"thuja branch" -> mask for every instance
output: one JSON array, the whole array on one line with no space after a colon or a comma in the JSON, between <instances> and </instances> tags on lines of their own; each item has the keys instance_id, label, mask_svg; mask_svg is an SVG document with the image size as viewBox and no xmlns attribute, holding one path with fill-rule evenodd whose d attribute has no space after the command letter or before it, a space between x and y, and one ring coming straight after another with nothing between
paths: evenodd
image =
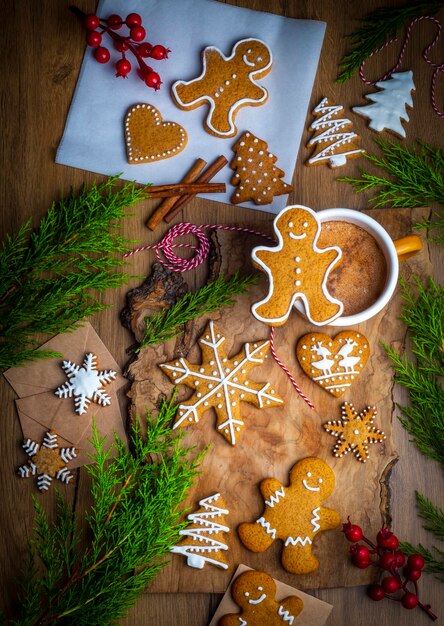
<instances>
[{"instance_id":1,"label":"thuja branch","mask_svg":"<svg viewBox=\"0 0 444 626\"><path fill-rule=\"evenodd\" d=\"M144 437L137 422L131 435L130 452L120 439L116 437L117 456L113 458L105 448L105 437L100 438L95 428L92 442L95 448L94 463L86 468L91 478L92 506L85 518L88 527L82 529L89 542L81 551L72 547L79 539L80 529L74 524L72 512L60 496L56 521L50 524L37 502L36 540L31 545L20 593L21 617L12 623L17 626L74 623L79 625L100 626L110 624L123 617L128 609L165 564L170 547L179 540L179 532L187 523L180 521L182 504L196 476L202 455L193 458L190 449L185 448L170 426L177 407L164 401L155 420L147 411L146 421L147 433ZM43 562L44 573L37 572L35 563L36 555ZM60 546L64 546L63 555Z\"/></svg>"},{"instance_id":2,"label":"thuja branch","mask_svg":"<svg viewBox=\"0 0 444 626\"><path fill-rule=\"evenodd\" d=\"M99 294L110 288L116 288L126 281L127 275L121 272L119 266L123 265L122 255L129 242L122 237L119 224L127 209L148 195L146 186L138 188L130 182L117 189L116 178L111 178L105 183L91 186L53 204L34 232L29 221L15 235L7 236L0 249L0 370L13 366L22 365L25 361L53 356L53 353L34 350L38 342L37 335L41 333L51 335L69 330L78 322L105 308Z\"/></svg>"},{"instance_id":3,"label":"thuja branch","mask_svg":"<svg viewBox=\"0 0 444 626\"><path fill-rule=\"evenodd\" d=\"M164 342L178 335L184 324L201 315L207 314L235 304L233 297L245 293L248 288L257 281L257 276L253 275L240 276L237 271L231 278L226 279L222 276L204 286L195 293L188 292L173 305L145 319L146 325L145 333L136 351L139 352L141 348L151 345Z\"/></svg>"},{"instance_id":4,"label":"thuja branch","mask_svg":"<svg viewBox=\"0 0 444 626\"><path fill-rule=\"evenodd\" d=\"M437 13L444 4L443 0L415 0L400 7L391 8L383 7L372 12L362 20L362 26L347 36L352 42L352 49L341 59L340 64L341 71L338 76L337 82L344 82L351 78L359 69L361 65L370 55L374 51L392 38L413 19L421 15L432 15Z\"/></svg>"}]
</instances>

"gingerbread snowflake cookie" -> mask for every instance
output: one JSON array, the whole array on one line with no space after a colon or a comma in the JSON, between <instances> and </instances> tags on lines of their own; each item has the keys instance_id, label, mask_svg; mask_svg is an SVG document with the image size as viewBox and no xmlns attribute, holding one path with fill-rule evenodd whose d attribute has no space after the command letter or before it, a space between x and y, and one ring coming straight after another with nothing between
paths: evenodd
<instances>
[{"instance_id":1,"label":"gingerbread snowflake cookie","mask_svg":"<svg viewBox=\"0 0 444 626\"><path fill-rule=\"evenodd\" d=\"M369 455L368 449L370 444L379 443L383 442L386 438L385 433L372 425L377 414L377 409L373 406L366 407L359 415L352 404L345 402L342 406L342 420L327 421L322 427L330 434L337 438L337 442L333 449L334 456L338 457L342 457L351 451L358 460L365 463Z\"/></svg>"},{"instance_id":2,"label":"gingerbread snowflake cookie","mask_svg":"<svg viewBox=\"0 0 444 626\"><path fill-rule=\"evenodd\" d=\"M69 398L74 397L75 411L80 415L85 414L91 401L103 406L108 406L111 402L111 397L101 388L115 380L117 373L112 370L108 370L98 371L97 358L93 353L86 353L82 367L70 361L63 361L62 368L67 375L68 381L59 387L54 393L60 398Z\"/></svg>"},{"instance_id":3,"label":"gingerbread snowflake cookie","mask_svg":"<svg viewBox=\"0 0 444 626\"><path fill-rule=\"evenodd\" d=\"M241 613L224 615L218 622L218 626L285 626L285 624L296 626L295 619L303 610L304 603L298 596L289 596L277 602L276 598L276 584L272 577L264 572L252 570L244 572L237 577L233 583L231 589L232 598L241 609Z\"/></svg>"},{"instance_id":4,"label":"gingerbread snowflake cookie","mask_svg":"<svg viewBox=\"0 0 444 626\"><path fill-rule=\"evenodd\" d=\"M361 374L366 364L370 354L369 342L363 334L350 330L338 333L334 338L322 333L308 333L299 339L296 349L296 355L299 363L307 376L322 388L336 397L342 396Z\"/></svg>"},{"instance_id":5,"label":"gingerbread snowflake cookie","mask_svg":"<svg viewBox=\"0 0 444 626\"><path fill-rule=\"evenodd\" d=\"M285 174L282 170L275 166L277 159L268 149L268 144L247 130L232 147L236 155L229 165L235 172L231 180L232 185L236 186L236 190L231 198L233 205L252 200L256 205L265 205L271 203L275 196L291 193L293 187L282 180Z\"/></svg>"},{"instance_id":6,"label":"gingerbread snowflake cookie","mask_svg":"<svg viewBox=\"0 0 444 626\"><path fill-rule=\"evenodd\" d=\"M56 432L51 430L46 433L42 443L35 442L29 438L23 442L23 447L29 458L27 464L20 467L17 472L21 478L26 478L37 475L37 485L39 490L43 492L47 491L53 480L55 478L67 484L74 478L67 467L68 462L77 456L77 452L74 447L68 448L59 448L57 441L57 436Z\"/></svg>"},{"instance_id":7,"label":"gingerbread snowflake cookie","mask_svg":"<svg viewBox=\"0 0 444 626\"><path fill-rule=\"evenodd\" d=\"M185 529L178 532L184 538L169 551L173 553L180 554L187 557L187 565L201 570L207 562L224 569L228 568L226 553L228 546L224 541L223 534L229 532L229 528L226 524L225 517L229 512L219 492L199 501L200 508L194 513L188 515L188 520L192 523Z\"/></svg>"},{"instance_id":8,"label":"gingerbread snowflake cookie","mask_svg":"<svg viewBox=\"0 0 444 626\"><path fill-rule=\"evenodd\" d=\"M253 552L262 552L268 549L276 539L280 539L284 544L281 557L283 567L289 572L297 574L306 574L317 569L319 562L312 552L313 542L319 532L337 527L340 522L339 514L334 510L322 506L322 502L332 494L335 484L335 476L328 464L318 458L310 457L297 462L290 471L290 485L284 486L276 478L267 478L260 483L260 490L265 502L265 508L262 516L253 523L243 523L239 526L238 531L242 543Z\"/></svg>"},{"instance_id":9,"label":"gingerbread snowflake cookie","mask_svg":"<svg viewBox=\"0 0 444 626\"><path fill-rule=\"evenodd\" d=\"M275 326L285 324L295 303L299 299L303 304L305 314L310 322L316 325L322 325L330 323L342 314L344 308L342 303L330 295L326 286L329 274L339 261L342 255L340 248L335 246L320 249L317 244L321 229L321 225L314 211L304 206L296 205L285 208L277 215L273 223L277 239L277 246L260 246L253 249L252 254L253 262L268 275L268 293L263 300L253 305L252 312L257 319L267 324Z\"/></svg>"},{"instance_id":10,"label":"gingerbread snowflake cookie","mask_svg":"<svg viewBox=\"0 0 444 626\"><path fill-rule=\"evenodd\" d=\"M173 428L184 427L197 422L208 409L213 408L217 418L217 430L230 444L235 445L241 432L245 425L241 415L241 402L247 402L261 409L284 404L282 400L269 383L258 383L250 381L248 377L250 371L265 361L269 347L269 342L246 343L238 354L230 358L226 354L224 347L225 338L218 331L211 320L198 341L202 351L202 364L193 364L182 358L159 365L173 383L186 385L195 391L190 399L180 404Z\"/></svg>"},{"instance_id":11,"label":"gingerbread snowflake cookie","mask_svg":"<svg viewBox=\"0 0 444 626\"><path fill-rule=\"evenodd\" d=\"M248 105L257 106L264 104L268 98L268 93L266 89L257 84L257 80L265 76L270 71L272 64L271 51L263 41L257 39L249 38L237 42L232 51L231 55L227 57L218 49L212 46L205 48L202 53L203 70L200 76L190 81L176 81L172 87L172 97L178 107L184 110L190 110L207 103L211 106L205 122L205 127L208 132L218 137L232 137L236 135L237 131L234 121L236 114L240 108Z\"/></svg>"}]
</instances>

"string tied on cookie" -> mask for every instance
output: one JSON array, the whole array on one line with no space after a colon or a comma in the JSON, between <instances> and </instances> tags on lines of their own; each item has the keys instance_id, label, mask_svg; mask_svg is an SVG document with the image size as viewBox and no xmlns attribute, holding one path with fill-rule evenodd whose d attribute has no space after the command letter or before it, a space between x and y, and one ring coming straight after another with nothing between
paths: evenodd
<instances>
[{"instance_id":1,"label":"string tied on cookie","mask_svg":"<svg viewBox=\"0 0 444 626\"><path fill-rule=\"evenodd\" d=\"M391 78L393 73L397 71L401 64L410 41L412 29L415 24L421 21L426 20L432 21L437 26L437 31L431 43L423 50L422 54L424 61L434 69L431 84L431 101L434 112L440 117L444 119L444 112L439 110L436 100L436 82L439 74L444 72L444 63L435 63L429 57L429 53L436 45L441 35L442 27L438 19L432 16L426 15L415 17L410 23L407 28L404 41L397 60L394 66L385 74L379 79L372 81L368 80L364 74L364 68L368 59L377 54L398 40L398 37L394 37L372 52L362 63L359 70L359 74L361 79L365 84L375 86L377 82L382 82Z\"/></svg>"},{"instance_id":2,"label":"string tied on cookie","mask_svg":"<svg viewBox=\"0 0 444 626\"><path fill-rule=\"evenodd\" d=\"M259 231L252 229L241 227L217 224L205 224L199 226L191 223L183 222L172 226L161 240L155 244L138 247L124 254L124 259L147 250L154 250L159 262L171 271L179 273L195 269L207 259L210 249L210 241L203 229L212 229L246 233L261 237L271 242L275 242L274 238ZM286 374L299 395L306 402L310 408L315 409L314 405L302 391L289 370L280 359L277 354L274 342L274 326L270 331L270 346L272 354L276 362ZM197 245L186 243L174 243L176 238L192 234L198 239ZM179 256L173 251L177 248L193 249L194 253L188 260Z\"/></svg>"}]
</instances>

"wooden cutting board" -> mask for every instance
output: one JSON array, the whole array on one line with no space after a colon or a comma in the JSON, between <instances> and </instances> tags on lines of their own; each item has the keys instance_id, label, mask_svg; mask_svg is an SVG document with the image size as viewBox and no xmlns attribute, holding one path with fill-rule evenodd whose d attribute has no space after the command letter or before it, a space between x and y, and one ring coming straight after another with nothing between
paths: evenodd
<instances>
[{"instance_id":1,"label":"wooden cutting board","mask_svg":"<svg viewBox=\"0 0 444 626\"><path fill-rule=\"evenodd\" d=\"M232 530L228 535L230 568L225 571L207 564L202 571L188 567L183 556L175 555L149 588L148 592L224 592L237 565L242 562L256 569L262 569L286 583L305 589L354 586L367 583L375 573L369 570L359 570L351 566L348 557L348 545L339 529L319 534L314 543L314 551L320 561L319 569L309 575L301 576L287 573L280 564L281 542L277 541L264 553L254 554L242 546L235 529L243 521L255 521L262 513L264 503L257 486L264 477L275 477L286 486L289 471L295 462L307 456L317 456L329 463L336 475L336 490L324 504L337 510L344 522L349 514L354 522L363 525L369 537L374 537L381 525L390 523L390 470L397 459L396 446L391 434L395 410L392 399L393 373L381 343L401 347L405 338L405 327L399 319L401 300L398 290L391 302L378 316L353 329L366 335L371 348L371 356L361 376L339 399L321 389L304 375L296 360L295 347L299 337L316 329L294 311L285 326L277 328L276 343L279 356L290 369L304 391L315 404L316 410L311 410L297 394L286 376L271 356L251 373L251 379L259 382L269 381L286 402L284 406L260 410L244 403L242 415L247 425L234 448L214 428L215 418L211 410L198 423L190 426L184 442L199 449L212 444L201 466L202 473L187 502L194 510L199 500L217 492L222 494L229 510L228 522ZM371 404L379 410L374 424L385 431L386 441L370 447L370 459L363 465L352 454L336 459L331 452L336 439L324 431L321 425L328 420L340 418L340 406L345 401L352 402L358 411ZM162 393L170 397L173 387L157 365L176 357L179 348L183 356L183 345L174 341L144 349L127 370L133 382L130 393L132 414L144 415L145 408L154 406ZM235 306L211 317L225 337L228 355L234 355L244 343L268 338L269 329L251 315L250 306L267 292L264 278L246 294L238 299ZM261 242L257 237L218 231L223 273L230 276L236 269L251 271L250 250ZM426 215L426 210L375 210L367 212L383 225L394 239L412 233L412 225ZM430 273L429 253L426 245L419 254L402 264L402 273L407 280L412 273L424 276ZM200 350L195 342L208 321L208 316L198 319L191 331L191 347L186 359L200 364ZM179 400L188 398L192 391L179 385ZM341 330L331 327L321 330L333 336ZM263 223L257 229L266 229Z\"/></svg>"}]
</instances>

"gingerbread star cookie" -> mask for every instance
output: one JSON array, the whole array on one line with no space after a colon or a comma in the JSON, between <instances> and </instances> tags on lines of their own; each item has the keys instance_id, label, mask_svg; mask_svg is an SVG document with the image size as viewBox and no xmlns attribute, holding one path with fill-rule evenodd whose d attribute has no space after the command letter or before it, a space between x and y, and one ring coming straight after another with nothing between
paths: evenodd
<instances>
[{"instance_id":1,"label":"gingerbread star cookie","mask_svg":"<svg viewBox=\"0 0 444 626\"><path fill-rule=\"evenodd\" d=\"M193 395L186 401L180 404L173 428L184 427L197 422L209 408L213 408L217 418L217 430L231 445L235 445L242 430L245 426L241 413L241 403L246 402L262 409L283 404L283 401L268 382L264 383L251 382L248 378L249 371L262 364L267 357L269 342L246 343L238 354L229 359L223 346L225 340L211 320L198 341L202 351L202 364L193 364L182 358L161 364L160 367L173 383L186 385L194 390Z\"/></svg>"},{"instance_id":2,"label":"gingerbread star cookie","mask_svg":"<svg viewBox=\"0 0 444 626\"><path fill-rule=\"evenodd\" d=\"M231 591L232 599L241 607L241 613L224 615L218 622L218 626L239 626L243 625L256 626L282 626L286 624L297 626L293 621L303 610L304 603L298 596L289 596L277 602L276 598L276 584L272 577L264 572L252 570L240 574L232 584Z\"/></svg>"},{"instance_id":3,"label":"gingerbread star cookie","mask_svg":"<svg viewBox=\"0 0 444 626\"><path fill-rule=\"evenodd\" d=\"M337 438L338 441L333 449L333 453L335 457L342 457L351 451L358 460L365 463L369 455L368 448L370 444L376 443L380 443L386 439L385 433L372 425L377 413L376 407L372 406L368 406L358 415L354 408L353 404L345 402L342 406L342 420L327 421L322 427L330 434Z\"/></svg>"},{"instance_id":4,"label":"gingerbread star cookie","mask_svg":"<svg viewBox=\"0 0 444 626\"><path fill-rule=\"evenodd\" d=\"M267 324L275 326L285 324L295 303L298 299L303 303L305 315L312 324L319 325L328 324L341 315L344 308L342 303L330 295L326 287L329 274L342 256L341 249L335 246L320 249L317 244L321 229L321 225L314 211L304 206L297 205L286 208L279 213L273 223L278 242L274 247L260 246L253 249L252 254L253 262L268 275L268 293L263 300L253 305L252 312L257 319Z\"/></svg>"},{"instance_id":5,"label":"gingerbread star cookie","mask_svg":"<svg viewBox=\"0 0 444 626\"><path fill-rule=\"evenodd\" d=\"M140 103L130 107L125 118L125 136L128 164L136 164L152 162L170 158L181 152L186 146L188 138L185 129L177 123L170 121L164 122L160 113L153 105L145 103Z\"/></svg>"},{"instance_id":6,"label":"gingerbread star cookie","mask_svg":"<svg viewBox=\"0 0 444 626\"><path fill-rule=\"evenodd\" d=\"M322 388L336 397L342 396L361 374L370 354L369 342L363 334L350 330L338 333L333 339L325 334L316 332L307 334L299 339L296 350L296 356L305 374Z\"/></svg>"},{"instance_id":7,"label":"gingerbread star cookie","mask_svg":"<svg viewBox=\"0 0 444 626\"><path fill-rule=\"evenodd\" d=\"M272 56L269 47L261 40L249 38L236 43L230 56L226 57L220 50L212 46L205 48L202 53L203 70L200 76L190 81L176 81L172 87L172 97L178 107L184 110L194 109L206 103L211 105L205 123L205 127L208 132L218 137L233 137L238 133L234 122L235 116L240 108L248 105L257 106L264 104L268 97L268 93L266 89L257 84L256 80L262 78L270 71L272 63Z\"/></svg>"},{"instance_id":8,"label":"gingerbread star cookie","mask_svg":"<svg viewBox=\"0 0 444 626\"><path fill-rule=\"evenodd\" d=\"M329 465L319 458L310 457L297 462L290 471L290 485L284 486L276 478L267 478L261 482L260 489L265 505L263 515L253 523L243 523L239 526L238 531L242 543L253 552L262 552L268 549L277 538L284 542L281 558L283 567L289 572L297 574L306 574L317 569L319 562L312 552L313 542L319 532L337 527L341 521L339 515L335 510L324 507L321 503L332 494L335 484L335 476Z\"/></svg>"}]
</instances>

